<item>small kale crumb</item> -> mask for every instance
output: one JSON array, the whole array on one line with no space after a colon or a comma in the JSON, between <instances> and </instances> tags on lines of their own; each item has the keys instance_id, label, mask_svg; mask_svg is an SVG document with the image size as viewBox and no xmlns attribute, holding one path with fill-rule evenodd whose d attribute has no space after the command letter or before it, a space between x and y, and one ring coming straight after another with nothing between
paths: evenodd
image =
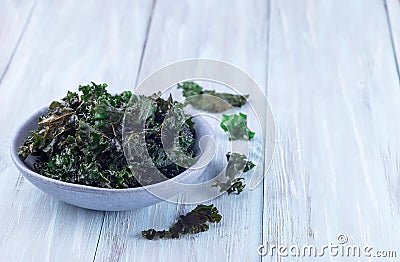
<instances>
[{"instance_id":1,"label":"small kale crumb","mask_svg":"<svg viewBox=\"0 0 400 262\"><path fill-rule=\"evenodd\" d=\"M247 101L248 95L237 95L226 93L219 93L214 90L205 90L199 85L193 82L184 82L180 84L179 83L177 88L183 90L183 95L186 99L186 103L190 104L194 107L201 110L206 111L213 113L219 113L227 110L233 107L240 107L244 105Z\"/></svg>"},{"instance_id":2,"label":"small kale crumb","mask_svg":"<svg viewBox=\"0 0 400 262\"><path fill-rule=\"evenodd\" d=\"M245 180L244 178L240 177L241 178L237 178L231 181L230 187L227 190L229 196L232 193L234 193L238 195L242 192L245 186L245 184L243 183Z\"/></svg>"},{"instance_id":3,"label":"small kale crumb","mask_svg":"<svg viewBox=\"0 0 400 262\"><path fill-rule=\"evenodd\" d=\"M229 136L229 140L250 140L254 137L255 133L250 130L247 126L247 115L243 113L238 113L240 114L227 115L223 115L223 118L220 125L222 129L226 132L229 132L230 138Z\"/></svg>"},{"instance_id":4,"label":"small kale crumb","mask_svg":"<svg viewBox=\"0 0 400 262\"><path fill-rule=\"evenodd\" d=\"M217 208L212 205L198 205L196 208L185 215L181 215L179 220L168 230L156 231L155 229L151 229L142 231L142 236L149 240L156 240L164 238L179 238L183 234L195 234L206 231L210 228L205 222L214 223L219 223L222 217L218 212Z\"/></svg>"},{"instance_id":5,"label":"small kale crumb","mask_svg":"<svg viewBox=\"0 0 400 262\"><path fill-rule=\"evenodd\" d=\"M220 192L227 191L229 195L232 193L239 194L242 192L245 186L244 182L245 180L240 174L247 172L255 167L255 164L248 160L246 156L238 153L230 153L230 152L226 155L228 163L226 170L226 182L222 182L218 181L212 186L215 187L220 186Z\"/></svg>"}]
</instances>

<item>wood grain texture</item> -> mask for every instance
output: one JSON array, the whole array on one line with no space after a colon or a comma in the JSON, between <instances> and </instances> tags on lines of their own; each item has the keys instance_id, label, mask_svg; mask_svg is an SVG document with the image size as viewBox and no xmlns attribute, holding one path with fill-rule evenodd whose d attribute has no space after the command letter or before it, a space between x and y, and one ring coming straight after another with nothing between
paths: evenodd
<instances>
[{"instance_id":1,"label":"wood grain texture","mask_svg":"<svg viewBox=\"0 0 400 262\"><path fill-rule=\"evenodd\" d=\"M145 50L140 78L143 79L155 70L170 63L185 59L197 57L219 59L229 62L246 70L264 89L266 84L267 28L268 5L263 1L176 1L173 6L170 1L157 1ZM193 205L161 203L151 207L126 213L107 213L102 231L96 256L96 261L241 261L245 258L251 261L258 261L257 247L261 242L261 226L263 198L263 188L260 186L251 192L247 191L238 196L225 195L210 202L217 206L223 216L222 222L217 225L211 225L209 232L193 236L186 236L179 240L161 241L148 241L139 236L142 230L152 228L162 229L167 228L181 215L192 209ZM219 154L208 169L209 174L224 168L224 151ZM215 126L217 131L217 141L224 141L227 137L222 135L217 122ZM263 137L258 137L256 143L262 143ZM185 199L178 197L178 201L183 204ZM250 127L255 123L250 122Z\"/></svg>"},{"instance_id":2,"label":"wood grain texture","mask_svg":"<svg viewBox=\"0 0 400 262\"><path fill-rule=\"evenodd\" d=\"M265 182L264 230L263 239L266 245L315 245L319 248L330 243L338 244L337 238L339 234L347 234L350 245L370 245L376 250L396 250L399 245L399 198L399 165L400 141L399 137L400 89L388 24L383 1L301 1L286 0L282 1L272 0L269 87L269 100L274 112L277 130L276 152L269 178ZM285 261L310 261L314 258L289 256ZM275 256L266 255L263 261L280 261L275 252ZM327 255L319 261L335 260ZM367 261L377 261L370 257Z\"/></svg>"},{"instance_id":3,"label":"wood grain texture","mask_svg":"<svg viewBox=\"0 0 400 262\"><path fill-rule=\"evenodd\" d=\"M17 125L35 111L53 100L63 97L67 90L77 89L78 85L92 81L110 83L110 92L116 92L132 88L136 79L152 3L147 1L58 1L40 0L37 5L18 48L0 87L0 124L1 128L0 151L0 261L93 261L105 212L98 212L81 209L65 204L46 195L24 180L13 166L9 154L10 139Z\"/></svg>"},{"instance_id":4,"label":"wood grain texture","mask_svg":"<svg viewBox=\"0 0 400 262\"><path fill-rule=\"evenodd\" d=\"M0 2L0 72L0 83L19 45L21 39L25 31L26 27L29 22L36 3L36 1L22 1L4 0Z\"/></svg>"}]
</instances>

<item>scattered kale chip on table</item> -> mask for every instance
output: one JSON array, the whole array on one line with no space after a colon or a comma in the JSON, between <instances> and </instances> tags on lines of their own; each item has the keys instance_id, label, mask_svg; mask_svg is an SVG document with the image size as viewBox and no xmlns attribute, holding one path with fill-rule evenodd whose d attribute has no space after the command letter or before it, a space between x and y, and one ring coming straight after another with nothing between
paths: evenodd
<instances>
[{"instance_id":1,"label":"scattered kale chip on table","mask_svg":"<svg viewBox=\"0 0 400 262\"><path fill-rule=\"evenodd\" d=\"M201 110L206 111L213 113L219 113L227 110L233 107L240 107L244 105L247 101L248 95L237 95L226 93L219 93L214 90L205 90L199 85L193 82L184 82L180 84L179 83L177 88L183 90L183 95L186 99L186 102L190 104L194 107Z\"/></svg>"},{"instance_id":2,"label":"scattered kale chip on table","mask_svg":"<svg viewBox=\"0 0 400 262\"><path fill-rule=\"evenodd\" d=\"M198 205L196 208L185 215L181 215L179 220L168 230L157 231L153 229L142 231L142 236L149 240L156 240L164 238L179 238L183 234L195 234L206 231L209 229L207 222L212 223L219 223L222 217L218 212L217 208L212 205Z\"/></svg>"},{"instance_id":3,"label":"scattered kale chip on table","mask_svg":"<svg viewBox=\"0 0 400 262\"><path fill-rule=\"evenodd\" d=\"M247 115L243 113L238 113L240 114L227 115L223 115L223 117L220 125L221 127L224 131L229 133L229 140L250 140L254 138L255 134L256 133L252 131L248 128L247 123Z\"/></svg>"},{"instance_id":4,"label":"scattered kale chip on table","mask_svg":"<svg viewBox=\"0 0 400 262\"><path fill-rule=\"evenodd\" d=\"M130 102L134 97L129 90L116 95L112 95L106 91L107 84L92 84L78 87L81 94L68 91L67 95L60 101L55 101L51 103L46 114L40 116L37 130L32 131L20 148L18 153L21 160L25 160L29 156L37 157L34 166L37 172L48 177L66 182L105 188L129 188L141 186L129 168L124 153L122 145L122 123L125 110L132 106ZM161 132L161 124L171 108L182 114L182 107L170 97L167 101L158 96L154 95L148 98L153 108L146 122L146 128L151 131L146 133L146 144L152 145L149 151L152 161L156 163L163 162L169 162L168 166L163 166L162 172L172 177L186 170L170 162L164 151L160 140ZM194 124L190 119L180 126L180 140L184 149L188 155L193 155L194 135ZM140 101L139 97L134 101Z\"/></svg>"},{"instance_id":5,"label":"scattered kale chip on table","mask_svg":"<svg viewBox=\"0 0 400 262\"><path fill-rule=\"evenodd\" d=\"M225 182L218 181L212 186L216 187L220 187L220 192L227 191L229 195L232 193L239 194L242 192L245 186L244 181L246 180L240 175L249 171L255 167L255 164L249 160L248 160L246 156L242 154L229 152L226 155L228 163L226 170L225 177Z\"/></svg>"}]
</instances>

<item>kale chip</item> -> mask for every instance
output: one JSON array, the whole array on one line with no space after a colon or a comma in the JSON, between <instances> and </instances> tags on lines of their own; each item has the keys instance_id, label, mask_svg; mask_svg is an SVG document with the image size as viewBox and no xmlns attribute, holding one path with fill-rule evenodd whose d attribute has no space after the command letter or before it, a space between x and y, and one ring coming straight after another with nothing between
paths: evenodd
<instances>
[{"instance_id":1,"label":"kale chip","mask_svg":"<svg viewBox=\"0 0 400 262\"><path fill-rule=\"evenodd\" d=\"M244 182L245 178L241 177L242 173L246 173L255 167L255 164L248 160L246 156L238 153L232 153L230 152L226 154L228 164L226 169L225 178L225 182L218 181L212 186L216 187L220 187L220 192L228 191L228 195L232 193L239 194L242 192L245 186Z\"/></svg>"},{"instance_id":2,"label":"kale chip","mask_svg":"<svg viewBox=\"0 0 400 262\"><path fill-rule=\"evenodd\" d=\"M193 152L193 148L195 141L195 136L194 123L189 115L183 112L183 104L173 102L171 94L167 100L159 98L159 94L155 94L149 97L143 96L135 97L131 106L127 107L125 122L125 139L123 142L127 151L125 155L131 168L135 172L135 176L142 185L146 185L165 180L165 178L171 178L183 172L194 163Z\"/></svg>"},{"instance_id":3,"label":"kale chip","mask_svg":"<svg viewBox=\"0 0 400 262\"><path fill-rule=\"evenodd\" d=\"M254 137L255 133L250 130L247 126L247 115L243 113L238 113L240 114L227 115L223 115L223 118L220 125L222 129L226 132L229 132L230 138L229 136L229 140L250 140Z\"/></svg>"},{"instance_id":4,"label":"kale chip","mask_svg":"<svg viewBox=\"0 0 400 262\"><path fill-rule=\"evenodd\" d=\"M196 208L185 215L181 215L179 220L168 230L157 231L153 229L142 231L142 236L149 240L156 240L164 238L179 238L183 234L195 234L206 231L210 228L205 222L215 223L219 223L222 217L218 212L217 208L212 205L198 205Z\"/></svg>"},{"instance_id":5,"label":"kale chip","mask_svg":"<svg viewBox=\"0 0 400 262\"><path fill-rule=\"evenodd\" d=\"M214 90L203 90L201 86L193 82L184 82L180 84L179 83L177 88L183 90L183 95L186 99L186 102L190 104L194 107L201 110L206 111L213 113L219 113L225 111L229 109L233 106L236 107L240 107L244 105L247 101L248 95L237 95L226 93L219 93Z\"/></svg>"},{"instance_id":6,"label":"kale chip","mask_svg":"<svg viewBox=\"0 0 400 262\"><path fill-rule=\"evenodd\" d=\"M42 175L66 182L105 188L129 188L142 186L131 171L124 155L122 136L123 130L122 124L125 111L136 105L135 101L142 99L132 95L129 90L116 95L112 95L106 91L107 84L97 84L93 82L89 85L79 86L80 94L68 91L67 95L60 101L55 101L51 103L46 114L39 116L38 129L31 132L19 149L18 155L24 162L29 155L36 158L34 165L35 170ZM184 114L180 103L172 101L172 96L167 100L162 99L158 94L147 98L151 109L143 108L147 117L143 120L146 122L145 147L156 167L169 178L178 175L186 169L173 163L164 152L161 142L161 127L165 116L171 109L180 114ZM179 145L189 156L193 156L193 147L195 140L194 124L189 117L178 129L180 134Z\"/></svg>"}]
</instances>

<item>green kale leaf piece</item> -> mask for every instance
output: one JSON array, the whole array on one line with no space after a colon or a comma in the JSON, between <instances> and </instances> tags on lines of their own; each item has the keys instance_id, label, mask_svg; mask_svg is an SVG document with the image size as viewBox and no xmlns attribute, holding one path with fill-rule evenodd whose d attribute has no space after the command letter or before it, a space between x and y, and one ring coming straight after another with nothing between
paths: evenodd
<instances>
[{"instance_id":1,"label":"green kale leaf piece","mask_svg":"<svg viewBox=\"0 0 400 262\"><path fill-rule=\"evenodd\" d=\"M149 240L156 240L164 238L178 238L182 235L187 234L195 234L206 231L209 229L207 222L212 223L219 223L222 217L218 212L217 208L212 205L198 205L196 208L185 215L181 215L179 220L168 230L157 231L153 229L142 231L142 236Z\"/></svg>"},{"instance_id":2,"label":"green kale leaf piece","mask_svg":"<svg viewBox=\"0 0 400 262\"><path fill-rule=\"evenodd\" d=\"M206 111L213 113L219 113L225 111L229 109L233 106L236 107L240 107L244 105L247 101L248 95L237 95L226 93L219 93L214 90L205 90L199 85L193 82L184 82L180 84L179 83L177 88L183 90L183 95L186 99L186 102L190 104L194 107L201 110Z\"/></svg>"},{"instance_id":3,"label":"green kale leaf piece","mask_svg":"<svg viewBox=\"0 0 400 262\"><path fill-rule=\"evenodd\" d=\"M230 138L229 136L229 140L250 140L254 137L255 133L250 130L247 126L247 115L243 113L238 113L240 114L227 115L223 115L223 117L220 125L222 129L226 132L229 132Z\"/></svg>"},{"instance_id":4,"label":"green kale leaf piece","mask_svg":"<svg viewBox=\"0 0 400 262\"><path fill-rule=\"evenodd\" d=\"M226 182L222 182L218 180L216 182L213 186L216 187L220 187L220 192L227 191L229 195L232 193L239 194L242 192L245 186L244 181L246 180L240 175L249 171L255 167L255 164L249 160L248 160L246 156L242 154L229 152L226 156L228 163L226 170L225 177Z\"/></svg>"}]
</instances>

